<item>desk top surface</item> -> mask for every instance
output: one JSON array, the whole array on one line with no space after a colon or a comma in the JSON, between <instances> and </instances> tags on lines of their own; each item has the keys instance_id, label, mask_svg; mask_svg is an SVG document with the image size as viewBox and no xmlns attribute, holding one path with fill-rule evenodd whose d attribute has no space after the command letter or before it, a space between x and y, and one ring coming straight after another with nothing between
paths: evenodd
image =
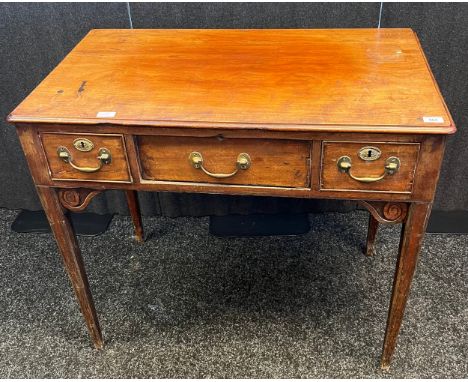
<instances>
[{"instance_id":1,"label":"desk top surface","mask_svg":"<svg viewBox=\"0 0 468 382\"><path fill-rule=\"evenodd\" d=\"M445 134L455 132L453 122L437 87L415 34L409 29L265 30L108 30L91 31L53 71L9 116L9 122L31 122L160 126L174 126L208 128L259 128L268 130L366 132Z\"/></svg>"}]
</instances>

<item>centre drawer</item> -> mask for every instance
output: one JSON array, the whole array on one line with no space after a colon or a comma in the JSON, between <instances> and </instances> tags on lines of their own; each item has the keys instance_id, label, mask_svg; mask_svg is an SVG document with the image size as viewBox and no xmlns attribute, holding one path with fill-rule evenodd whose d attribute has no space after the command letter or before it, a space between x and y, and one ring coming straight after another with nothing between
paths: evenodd
<instances>
[{"instance_id":1,"label":"centre drawer","mask_svg":"<svg viewBox=\"0 0 468 382\"><path fill-rule=\"evenodd\" d=\"M156 136L138 136L139 157L143 179L153 181L164 181L225 184L300 188L309 187L310 155L310 143L305 141L208 137L178 137Z\"/></svg>"}]
</instances>

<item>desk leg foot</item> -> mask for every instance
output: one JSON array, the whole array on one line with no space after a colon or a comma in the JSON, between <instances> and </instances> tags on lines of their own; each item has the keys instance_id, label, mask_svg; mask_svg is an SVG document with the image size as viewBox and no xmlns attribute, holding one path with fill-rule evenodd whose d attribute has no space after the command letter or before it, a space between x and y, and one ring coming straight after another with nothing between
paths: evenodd
<instances>
[{"instance_id":1,"label":"desk leg foot","mask_svg":"<svg viewBox=\"0 0 468 382\"><path fill-rule=\"evenodd\" d=\"M401 325L404 312L417 262L418 257L431 209L432 204L426 203L411 203L406 220L403 224L399 253L393 285L393 289L388 317L382 356L381 361L381 369L388 369L396 346L397 338Z\"/></svg>"},{"instance_id":2,"label":"desk leg foot","mask_svg":"<svg viewBox=\"0 0 468 382\"><path fill-rule=\"evenodd\" d=\"M133 190L125 190L128 205L135 230L135 237L137 241L142 242L144 241L143 237L143 229L141 215L140 208L137 196L137 192Z\"/></svg>"},{"instance_id":3,"label":"desk leg foot","mask_svg":"<svg viewBox=\"0 0 468 382\"><path fill-rule=\"evenodd\" d=\"M98 349L103 349L103 341L101 332L85 269L76 237L69 220L65 214L56 190L52 188L41 187L37 187L38 194L56 240L57 245L63 259L64 265L70 279L91 337L95 347Z\"/></svg>"},{"instance_id":4,"label":"desk leg foot","mask_svg":"<svg viewBox=\"0 0 468 382\"><path fill-rule=\"evenodd\" d=\"M368 229L367 240L366 246L365 253L368 256L374 256L376 253L375 249L375 245L376 237L379 225L379 223L374 217L371 213L369 219Z\"/></svg>"},{"instance_id":5,"label":"desk leg foot","mask_svg":"<svg viewBox=\"0 0 468 382\"><path fill-rule=\"evenodd\" d=\"M383 364L382 362L381 366L381 370L385 372L388 372L390 369L390 365L388 364Z\"/></svg>"}]
</instances>

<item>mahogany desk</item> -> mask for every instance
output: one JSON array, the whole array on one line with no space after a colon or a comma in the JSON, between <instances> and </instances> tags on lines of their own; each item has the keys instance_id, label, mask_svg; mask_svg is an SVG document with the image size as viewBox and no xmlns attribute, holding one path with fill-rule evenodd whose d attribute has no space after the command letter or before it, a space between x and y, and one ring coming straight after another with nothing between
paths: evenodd
<instances>
[{"instance_id":1,"label":"mahogany desk","mask_svg":"<svg viewBox=\"0 0 468 382\"><path fill-rule=\"evenodd\" d=\"M447 135L455 132L455 126L435 82L416 36L411 29L350 29L346 30L92 30L58 66L7 118L16 126L39 196L49 220L95 347L102 348L103 341L78 243L64 209L81 212L96 194L108 189L125 189L138 240L142 240L143 232L136 194L137 190L317 198L353 199L360 201L370 212L367 254L372 255L378 223L402 223L402 233L381 362L383 368L388 368L395 346L437 183Z\"/></svg>"}]
</instances>

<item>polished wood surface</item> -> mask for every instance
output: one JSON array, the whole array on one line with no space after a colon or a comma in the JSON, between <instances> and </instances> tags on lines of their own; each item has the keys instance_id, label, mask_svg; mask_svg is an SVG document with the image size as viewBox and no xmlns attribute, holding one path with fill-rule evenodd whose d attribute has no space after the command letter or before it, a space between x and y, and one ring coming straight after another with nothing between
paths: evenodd
<instances>
[{"instance_id":1,"label":"polished wood surface","mask_svg":"<svg viewBox=\"0 0 468 382\"><path fill-rule=\"evenodd\" d=\"M374 256L376 253L375 245L379 224L378 220L371 214L369 216L368 230L365 250L365 254L368 256Z\"/></svg>"},{"instance_id":2,"label":"polished wood surface","mask_svg":"<svg viewBox=\"0 0 468 382\"><path fill-rule=\"evenodd\" d=\"M381 132L442 134L454 132L455 128L414 33L409 29L272 30L128 30L92 30L76 47L9 117L11 122L39 122L91 124L106 123L131 125L240 128L256 126L266 129L318 131Z\"/></svg>"},{"instance_id":3,"label":"polished wood surface","mask_svg":"<svg viewBox=\"0 0 468 382\"><path fill-rule=\"evenodd\" d=\"M144 237L143 228L140 207L136 191L130 190L125 191L128 206L130 214L131 215L135 230L135 239L140 242L144 241Z\"/></svg>"},{"instance_id":4,"label":"polished wood surface","mask_svg":"<svg viewBox=\"0 0 468 382\"><path fill-rule=\"evenodd\" d=\"M80 212L86 209L89 204L95 196L102 192L102 191L83 188L76 188L72 189L58 189L57 194L60 202L62 206L70 211L76 212Z\"/></svg>"},{"instance_id":5,"label":"polished wood surface","mask_svg":"<svg viewBox=\"0 0 468 382\"><path fill-rule=\"evenodd\" d=\"M37 187L38 194L56 240L57 245L61 253L65 268L67 272L74 290L91 337L96 348L100 350L103 346L103 341L100 327L84 265L76 237L71 223L66 215L55 190L50 188L41 187Z\"/></svg>"},{"instance_id":6,"label":"polished wood surface","mask_svg":"<svg viewBox=\"0 0 468 382\"><path fill-rule=\"evenodd\" d=\"M377 191L400 192L411 193L413 186L413 182L420 146L419 144L410 143L406 144L401 143L361 142L331 142L323 141L322 161L321 190L340 190L344 191L355 190L359 190L364 192ZM392 175L388 175L380 181L371 183L363 183L353 179L346 173L337 171L337 165L338 159L343 156L348 156L352 161L352 174L358 177L377 177L384 172L385 162L389 157L396 157L400 159L401 165L398 171ZM364 161L357 155L362 147L375 147L381 150L381 156L377 160L371 161Z\"/></svg>"},{"instance_id":7,"label":"polished wood surface","mask_svg":"<svg viewBox=\"0 0 468 382\"><path fill-rule=\"evenodd\" d=\"M110 189L125 190L137 240L143 240L143 229L136 191L185 192L358 200L370 213L367 254L374 253L378 224L404 224L382 356L382 367L387 368L393 354L427 221L437 185L447 136L456 129L441 97L414 33L407 29L369 30L93 30L31 95L9 117L14 122L39 196L50 222L94 344L99 349L104 344L76 238L64 210L83 211L97 193ZM202 153L207 172L226 174L234 172L238 154L247 152L251 159L250 167L222 180L193 167L188 156L193 151ZM375 178L369 183L356 180L336 166L341 155L352 158L352 176ZM110 151L113 159L91 173L83 172L82 167L97 167L99 149L104 147ZM387 157L397 157L401 163L398 171L375 181L381 175ZM374 160L367 160L357 154L366 146L376 147L382 155ZM74 147L75 140L83 138L92 142L93 149L84 151ZM76 167L58 157L59 148L66 146Z\"/></svg>"},{"instance_id":8,"label":"polished wood surface","mask_svg":"<svg viewBox=\"0 0 468 382\"><path fill-rule=\"evenodd\" d=\"M111 187L115 189L132 189L145 191L192 192L223 193L237 195L245 194L307 198L334 198L363 200L390 200L430 202L435 192L445 145L445 135L429 135L341 133L309 132L282 132L253 129L236 129L226 130L167 128L150 129L146 127L109 125L100 125L92 126L76 125L17 124L23 147L38 144L41 149L35 153L35 160L32 164L36 170L37 184L65 188L84 187L83 180L65 181L51 178L46 157L36 134L64 132L83 135L85 127L100 134L123 134L127 151L127 156L133 183L115 182L110 185L102 181L90 179L86 181L86 187L103 190ZM310 142L312 148L310 168L311 188L297 188L241 185L230 184L162 181L153 181L141 179L141 170L139 160L139 154L136 142L140 135L153 136L224 138L263 139L280 139ZM338 140L345 142L380 142L384 136L386 142L399 143L418 143L420 147L418 162L424 165L418 165L414 178L412 193L386 192L365 192L358 190L339 191L333 190L321 190L320 186L322 147L322 141Z\"/></svg>"},{"instance_id":9,"label":"polished wood surface","mask_svg":"<svg viewBox=\"0 0 468 382\"><path fill-rule=\"evenodd\" d=\"M142 178L146 180L163 181L176 181L206 183L216 183L259 186L259 185L283 187L309 187L310 155L310 143L306 141L251 139L227 139L219 137L203 138L140 136L138 140L139 157L141 162ZM251 157L251 166L245 170L240 170L232 177L220 179L209 176L199 169L195 169L188 161L191 152L199 152L203 157L204 165L210 172L226 174L232 173L236 168L236 160L239 154L246 153Z\"/></svg>"},{"instance_id":10,"label":"polished wood surface","mask_svg":"<svg viewBox=\"0 0 468 382\"><path fill-rule=\"evenodd\" d=\"M427 224L430 214L432 204L428 203L421 204L417 203L413 203L410 208L407 218L403 225L399 252L393 286L391 302L388 317L382 357L381 360L381 367L387 370L390 366L390 361L396 346L397 338L402 322L403 316L410 290L411 283L415 272L419 253Z\"/></svg>"},{"instance_id":11,"label":"polished wood surface","mask_svg":"<svg viewBox=\"0 0 468 382\"><path fill-rule=\"evenodd\" d=\"M81 181L88 180L104 181L127 182L131 182L127 159L127 155L122 135L73 134L52 133L45 133L41 135L42 142L49 166L52 179L67 180L77 180ZM86 173L75 169L68 163L59 158L57 151L60 147L66 147L69 151L75 164L79 166L88 167L94 167L98 166L99 162L97 158L100 148L107 148L111 154L111 162L102 166L99 171L91 173ZM80 138L85 138L90 140L95 145L91 151L85 152L79 150L74 147L74 141Z\"/></svg>"}]
</instances>

